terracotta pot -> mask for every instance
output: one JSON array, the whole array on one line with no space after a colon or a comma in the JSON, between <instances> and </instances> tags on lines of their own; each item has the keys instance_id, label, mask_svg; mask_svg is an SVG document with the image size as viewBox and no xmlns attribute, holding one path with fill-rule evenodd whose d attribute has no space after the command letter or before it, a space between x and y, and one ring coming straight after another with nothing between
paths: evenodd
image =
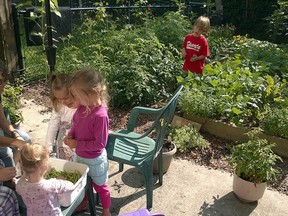
<instances>
[{"instance_id":1,"label":"terracotta pot","mask_svg":"<svg viewBox=\"0 0 288 216\"><path fill-rule=\"evenodd\" d=\"M171 151L165 152L162 153L163 157L163 174L165 174L168 170L173 158L173 155L176 153L177 149L175 143L172 142L172 143L174 147ZM156 158L155 159L153 163L153 173L155 173L155 174L159 172L158 167L158 157Z\"/></svg>"},{"instance_id":2,"label":"terracotta pot","mask_svg":"<svg viewBox=\"0 0 288 216\"><path fill-rule=\"evenodd\" d=\"M267 187L267 183L257 183L257 184L250 182L246 181L239 177L234 173L233 180L233 190L236 195L241 201L248 202L253 202L259 200L263 195Z\"/></svg>"}]
</instances>

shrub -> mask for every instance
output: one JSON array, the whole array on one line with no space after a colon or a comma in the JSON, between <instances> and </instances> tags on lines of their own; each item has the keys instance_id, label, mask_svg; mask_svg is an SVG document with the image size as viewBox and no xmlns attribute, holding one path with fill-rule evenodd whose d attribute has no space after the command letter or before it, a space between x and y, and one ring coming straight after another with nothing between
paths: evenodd
<instances>
[{"instance_id":1,"label":"shrub","mask_svg":"<svg viewBox=\"0 0 288 216\"><path fill-rule=\"evenodd\" d=\"M206 148L211 144L206 140L205 140L201 134L191 125L185 125L183 126L178 126L170 128L169 136L170 136L172 141L176 144L178 151L183 153L191 151L192 149L197 147L202 148Z\"/></svg>"},{"instance_id":2,"label":"shrub","mask_svg":"<svg viewBox=\"0 0 288 216\"><path fill-rule=\"evenodd\" d=\"M216 103L217 101L214 99L212 95L206 95L198 89L196 88L186 88L183 93L179 99L178 106L180 110L184 113L188 115L194 115L204 117L214 117L217 115L216 110L217 112Z\"/></svg>"},{"instance_id":3,"label":"shrub","mask_svg":"<svg viewBox=\"0 0 288 216\"><path fill-rule=\"evenodd\" d=\"M12 86L8 84L5 87L3 94L2 102L3 108L8 119L9 121L10 119L11 124L14 124L19 122L23 122L23 118L22 113L19 109L20 105L20 100L19 95L21 94L23 87L21 86Z\"/></svg>"},{"instance_id":4,"label":"shrub","mask_svg":"<svg viewBox=\"0 0 288 216\"><path fill-rule=\"evenodd\" d=\"M288 118L288 108L273 108L269 113L264 119L261 123L261 127L265 132L265 133L270 135L277 136L288 139L288 122L287 124Z\"/></svg>"}]
</instances>

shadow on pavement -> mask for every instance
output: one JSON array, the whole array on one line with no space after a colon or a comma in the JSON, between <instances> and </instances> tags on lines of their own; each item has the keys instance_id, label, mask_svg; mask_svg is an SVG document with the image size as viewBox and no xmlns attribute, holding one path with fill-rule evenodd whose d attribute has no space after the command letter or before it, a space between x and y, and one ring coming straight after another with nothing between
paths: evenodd
<instances>
[{"instance_id":1,"label":"shadow on pavement","mask_svg":"<svg viewBox=\"0 0 288 216\"><path fill-rule=\"evenodd\" d=\"M259 202L247 203L243 202L239 200L233 192L231 192L221 197L217 196L213 196L213 198L214 202L209 204L210 203L204 202L202 205L198 214L198 215L205 216L215 216L224 215L243 216L247 216L251 215L251 214L257 206Z\"/></svg>"}]
</instances>

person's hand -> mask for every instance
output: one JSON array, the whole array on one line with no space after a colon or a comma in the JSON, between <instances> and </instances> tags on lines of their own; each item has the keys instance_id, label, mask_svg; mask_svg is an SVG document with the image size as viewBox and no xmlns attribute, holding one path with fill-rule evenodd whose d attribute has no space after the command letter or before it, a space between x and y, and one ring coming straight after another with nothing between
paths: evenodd
<instances>
[{"instance_id":1,"label":"person's hand","mask_svg":"<svg viewBox=\"0 0 288 216\"><path fill-rule=\"evenodd\" d=\"M71 149L76 148L77 144L77 140L74 139L68 136L67 135L64 139L64 143L71 148Z\"/></svg>"},{"instance_id":2,"label":"person's hand","mask_svg":"<svg viewBox=\"0 0 288 216\"><path fill-rule=\"evenodd\" d=\"M197 60L198 59L197 55L194 54L191 58L190 61L193 62Z\"/></svg>"},{"instance_id":3,"label":"person's hand","mask_svg":"<svg viewBox=\"0 0 288 216\"><path fill-rule=\"evenodd\" d=\"M13 179L16 175L16 168L14 167L0 167L0 181L7 181Z\"/></svg>"},{"instance_id":4,"label":"person's hand","mask_svg":"<svg viewBox=\"0 0 288 216\"><path fill-rule=\"evenodd\" d=\"M20 136L18 137L15 138L22 141L24 141L24 139Z\"/></svg>"},{"instance_id":5,"label":"person's hand","mask_svg":"<svg viewBox=\"0 0 288 216\"><path fill-rule=\"evenodd\" d=\"M22 140L20 139L16 139L12 142L12 146L15 147L17 147L20 151L24 146L25 142L24 142L22 138Z\"/></svg>"}]
</instances>

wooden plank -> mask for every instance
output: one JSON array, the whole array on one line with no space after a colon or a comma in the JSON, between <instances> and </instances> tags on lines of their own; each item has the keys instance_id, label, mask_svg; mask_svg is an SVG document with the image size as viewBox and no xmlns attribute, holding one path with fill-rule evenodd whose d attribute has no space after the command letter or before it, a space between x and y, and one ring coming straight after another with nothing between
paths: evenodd
<instances>
[{"instance_id":1,"label":"wooden plank","mask_svg":"<svg viewBox=\"0 0 288 216\"><path fill-rule=\"evenodd\" d=\"M1 0L0 3L0 18L2 46L2 52L0 56L5 58L2 59L5 59L8 67L9 71L16 71L17 69L17 65L18 59L16 43L14 30L14 26L12 16L12 0Z\"/></svg>"}]
</instances>

